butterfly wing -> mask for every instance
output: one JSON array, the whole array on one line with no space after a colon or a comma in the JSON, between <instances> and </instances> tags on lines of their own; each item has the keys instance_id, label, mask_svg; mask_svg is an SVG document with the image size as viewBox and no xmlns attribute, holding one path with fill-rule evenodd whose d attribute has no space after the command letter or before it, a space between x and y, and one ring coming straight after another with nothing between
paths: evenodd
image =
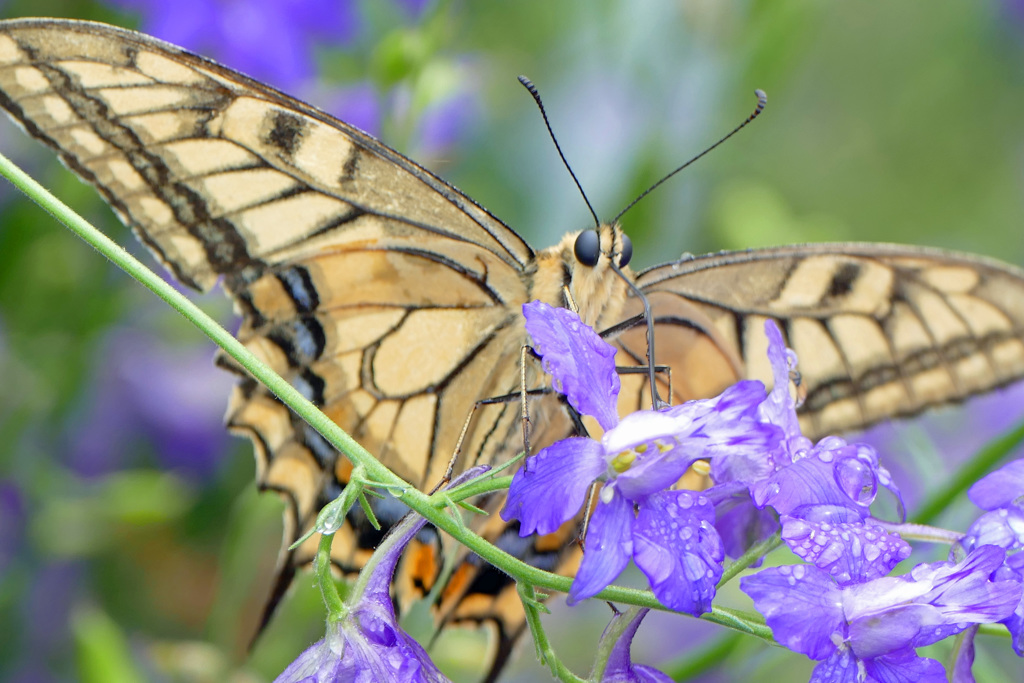
<instances>
[{"instance_id":1,"label":"butterfly wing","mask_svg":"<svg viewBox=\"0 0 1024 683\"><path fill-rule=\"evenodd\" d=\"M519 236L458 191L369 136L309 106L213 62L138 33L90 22L28 19L0 22L0 104L31 134L56 150L65 165L99 190L121 218L182 282L205 291L221 277L244 319L238 338L394 471L421 488L432 486L444 471L466 417L476 399L513 392L519 387L518 354L525 337L519 306L527 299L526 269L534 253ZM319 509L347 483L351 465L316 433L228 359L220 359L241 375L226 416L231 427L250 436L256 446L259 486L280 492L286 500L285 548L303 533ZM502 459L519 427L517 404L506 404L478 410L458 467ZM358 570L380 537L356 509L334 543L334 560L343 570ZM313 556L309 544L283 556L277 598L287 585L295 567ZM387 499L373 503L385 527L403 514L405 508Z\"/></svg>"},{"instance_id":2,"label":"butterfly wing","mask_svg":"<svg viewBox=\"0 0 1024 683\"><path fill-rule=\"evenodd\" d=\"M674 401L713 395L738 378L757 378L772 386L763 327L766 318L778 321L789 346L797 352L805 400L799 412L804 430L811 439L864 427L888 418L914 414L931 406L963 399L1024 377L1024 272L996 261L939 250L895 245L846 243L804 245L708 255L659 266L640 273L636 281L650 300L656 321L657 361L672 367ZM632 326L617 338L624 358L634 363L645 359L646 343L642 327ZM633 376L622 400L635 405L645 401L646 382ZM642 310L634 299L626 305L629 315Z\"/></svg>"}]
</instances>

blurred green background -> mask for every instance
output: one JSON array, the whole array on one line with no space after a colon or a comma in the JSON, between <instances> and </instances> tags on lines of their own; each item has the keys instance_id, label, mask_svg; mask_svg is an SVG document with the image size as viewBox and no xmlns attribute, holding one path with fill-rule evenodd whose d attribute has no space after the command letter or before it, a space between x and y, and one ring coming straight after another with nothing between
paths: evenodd
<instances>
[{"instance_id":1,"label":"blurred green background","mask_svg":"<svg viewBox=\"0 0 1024 683\"><path fill-rule=\"evenodd\" d=\"M288 90L361 126L448 179L542 248L591 219L550 142L532 100L515 79L521 72L537 83L563 148L600 216L611 217L646 186L727 132L753 109L755 87L768 91L769 109L752 127L646 199L622 221L637 245L634 267L648 266L692 252L825 240L890 241L955 248L1024 263L1024 1L883 2L643 0L477 2L375 1L117 3L0 1L1 15L92 18L197 41L187 46ZM212 367L213 347L174 314L5 184L0 187L0 506L0 681L168 680L173 681L268 681L323 632L318 597L304 579L251 656L246 658L247 637L278 548L280 504L255 493L250 445L224 436L219 426L231 379ZM910 501L944 477L988 435L1005 428L1023 412L1020 391L1000 392L974 408L879 431L885 461L910 479ZM143 252L93 192L62 169L46 150L6 123L0 125L0 147L56 194L135 253ZM806 680L811 664L801 657L741 642L705 680ZM683 618L651 617L638 640L638 661L669 667L716 630ZM602 604L569 610L556 598L551 629L580 674L608 613ZM437 658L454 675L471 681L482 637L455 631L442 637ZM995 664L983 652L975 669L980 681L1019 679L1019 662ZM507 680L545 680L528 644L521 649ZM227 324L235 326L228 303L215 291L200 302ZM318 11L334 17L317 25Z\"/></svg>"}]
</instances>

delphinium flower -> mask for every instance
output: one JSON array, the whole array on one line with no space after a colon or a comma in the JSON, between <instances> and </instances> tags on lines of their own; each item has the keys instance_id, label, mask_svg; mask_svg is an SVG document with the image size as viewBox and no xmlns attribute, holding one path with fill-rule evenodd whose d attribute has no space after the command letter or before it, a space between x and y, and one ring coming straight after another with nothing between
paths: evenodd
<instances>
[{"instance_id":1,"label":"delphinium flower","mask_svg":"<svg viewBox=\"0 0 1024 683\"><path fill-rule=\"evenodd\" d=\"M209 373L211 351L204 346L186 349L170 348L156 336L123 327L111 331L102 349L94 382L96 395L82 405L75 416L75 439L65 447L67 462L77 474L92 478L122 468L139 465L139 450L136 444L141 438L154 445L153 452L162 467L190 479L198 486L211 482L213 472L226 464L222 454L228 443L219 414L223 395L230 390L232 379L224 373ZM154 384L163 388L158 392L153 391Z\"/></svg>"},{"instance_id":2,"label":"delphinium flower","mask_svg":"<svg viewBox=\"0 0 1024 683\"><path fill-rule=\"evenodd\" d=\"M317 44L345 42L355 35L358 25L358 6L350 0L265 0L259 3L231 0L216 2L193 0L171 3L148 0L114 0L115 4L143 13L142 30L168 41L222 62L253 77L286 90L292 90L317 76L313 49Z\"/></svg>"},{"instance_id":3,"label":"delphinium flower","mask_svg":"<svg viewBox=\"0 0 1024 683\"><path fill-rule=\"evenodd\" d=\"M642 620L650 610L643 608L633 608L626 612L616 612L603 633L598 648L599 653L607 649L608 653L600 679L600 683L671 683L671 678L654 668L645 665L633 664L631 657L631 645Z\"/></svg>"},{"instance_id":4,"label":"delphinium flower","mask_svg":"<svg viewBox=\"0 0 1024 683\"><path fill-rule=\"evenodd\" d=\"M722 570L723 553L721 541L714 527L714 507L709 499L697 491L669 490L694 462L723 452L746 453L773 449L781 434L777 427L757 420L757 409L764 397L764 386L756 381L741 382L712 399L692 401L660 411L642 410L620 419L616 411L619 383L614 364L615 350L570 311L533 301L523 307L530 336L556 386L579 413L593 416L605 431L599 440L576 436L554 443L528 459L514 477L502 516L505 520L519 519L521 536L551 533L578 513L593 481L603 482L588 528L583 559L569 593L570 605L598 593L619 575L631 558L649 580L654 594L667 607L697 615L708 611Z\"/></svg>"},{"instance_id":5,"label":"delphinium flower","mask_svg":"<svg viewBox=\"0 0 1024 683\"><path fill-rule=\"evenodd\" d=\"M407 544L425 525L426 519L411 512L395 525L378 547L361 572L347 599L341 614L328 617L325 637L306 650L276 679L274 683L375 683L379 681L400 681L414 683L443 683L449 681L434 664L422 646L399 626L390 594L390 587L396 565ZM477 467L466 471L452 481L451 488L485 472L487 467Z\"/></svg>"},{"instance_id":6,"label":"delphinium flower","mask_svg":"<svg viewBox=\"0 0 1024 683\"><path fill-rule=\"evenodd\" d=\"M937 661L919 656L914 649L940 641L975 624L999 622L1011 614L1021 598L1020 581L993 579L993 573L1003 564L1004 550L988 545L976 549L959 563L941 562L919 565L906 576L878 578L842 586L829 573L811 565L782 566L764 570L741 580L741 586L767 621L776 639L787 648L821 662L812 673L811 682L900 681L946 681L945 671Z\"/></svg>"},{"instance_id":7,"label":"delphinium flower","mask_svg":"<svg viewBox=\"0 0 1024 683\"><path fill-rule=\"evenodd\" d=\"M26 505L24 495L18 486L12 481L0 479L0 585L2 585L8 567L19 553L25 534Z\"/></svg>"},{"instance_id":8,"label":"delphinium flower","mask_svg":"<svg viewBox=\"0 0 1024 683\"><path fill-rule=\"evenodd\" d=\"M717 485L706 493L719 507L718 527L729 543L729 555L737 555L775 530L774 517L778 513L782 528L782 537L797 556L829 572L839 582L850 582L883 576L910 554L910 546L896 534L890 533L871 517L870 508L880 487L894 493L902 513L902 496L886 469L880 465L874 449L866 444L852 444L832 435L814 444L802 435L796 413L796 404L789 391L790 371L796 368L796 355L786 348L776 323L770 320L764 324L775 385L759 409L760 419L779 426L785 435L774 450L735 453L711 461L711 477Z\"/></svg>"},{"instance_id":9,"label":"delphinium flower","mask_svg":"<svg viewBox=\"0 0 1024 683\"><path fill-rule=\"evenodd\" d=\"M373 28L373 21L364 22L360 4L351 0L265 0L257 4L240 0L184 0L175 4L150 0L112 0L113 4L141 14L140 28L145 32L222 63L245 74L319 106L349 124L378 136L387 123L408 127L420 155L440 156L472 132L472 124L479 116L478 97L471 86L473 79L460 64L470 60L425 59L421 48L434 40L420 36L406 40L406 55L399 40L386 43L389 65L409 60L408 73L398 75L389 72L385 84L380 78L340 84L321 78L317 62L317 50L350 47L362 29ZM419 23L431 8L430 0L394 0L409 24Z\"/></svg>"},{"instance_id":10,"label":"delphinium flower","mask_svg":"<svg viewBox=\"0 0 1024 683\"><path fill-rule=\"evenodd\" d=\"M1011 462L977 481L968 492L968 497L979 507L987 511L972 524L959 544L963 551L968 552L986 545L994 545L1006 551L1005 563L996 571L998 576L1024 581L1024 458ZM1011 633L1013 647L1018 656L1024 656L1024 599L1016 605L1013 612L1003 622ZM951 553L951 559L959 548L954 547Z\"/></svg>"}]
</instances>

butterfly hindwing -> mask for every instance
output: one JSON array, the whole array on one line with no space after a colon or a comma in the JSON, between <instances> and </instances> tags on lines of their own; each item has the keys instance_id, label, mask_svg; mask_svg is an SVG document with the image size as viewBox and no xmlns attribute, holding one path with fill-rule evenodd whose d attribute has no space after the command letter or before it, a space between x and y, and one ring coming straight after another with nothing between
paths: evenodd
<instances>
[{"instance_id":1,"label":"butterfly hindwing","mask_svg":"<svg viewBox=\"0 0 1024 683\"><path fill-rule=\"evenodd\" d=\"M840 243L804 245L708 255L659 266L638 274L637 282L650 300L656 321L657 361L673 367L674 401L714 394L739 377L759 379L771 386L763 324L769 317L779 322L789 346L797 352L802 385L807 397L800 409L802 428L811 439L868 426L886 418L914 414L932 406L963 399L1024 377L1024 272L992 260L933 249L881 244ZM643 328L634 326L620 336L621 357L642 358L646 347ZM636 402L644 400L646 383L636 376L626 380ZM626 314L637 314L639 303L628 302Z\"/></svg>"}]
</instances>

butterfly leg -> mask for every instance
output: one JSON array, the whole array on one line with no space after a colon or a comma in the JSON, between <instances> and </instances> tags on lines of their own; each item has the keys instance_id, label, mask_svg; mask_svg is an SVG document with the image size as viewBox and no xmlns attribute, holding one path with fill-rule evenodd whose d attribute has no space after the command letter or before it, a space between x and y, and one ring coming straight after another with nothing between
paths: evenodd
<instances>
[{"instance_id":1,"label":"butterfly leg","mask_svg":"<svg viewBox=\"0 0 1024 683\"><path fill-rule=\"evenodd\" d=\"M457 462L474 416L479 408L486 405L505 404L515 401L525 402L527 396L538 396L550 393L550 389L535 389L531 390L519 391L513 393L479 400L474 403L464 423L444 476L440 481L431 491L431 494L449 482L454 473L454 469Z\"/></svg>"},{"instance_id":2,"label":"butterfly leg","mask_svg":"<svg viewBox=\"0 0 1024 683\"><path fill-rule=\"evenodd\" d=\"M671 366L663 365L655 365L653 368L655 375L664 374L667 376L668 392L669 397L673 397L672 374ZM619 375L634 374L649 374L649 368L645 366L616 366L615 370ZM661 407L665 407L664 401Z\"/></svg>"},{"instance_id":3,"label":"butterfly leg","mask_svg":"<svg viewBox=\"0 0 1024 683\"><path fill-rule=\"evenodd\" d=\"M666 405L659 396L655 380L655 347L654 320L649 301L647 297L631 278L627 277L613 260L608 263L612 269L625 283L642 304L644 310L643 317L646 324L647 334L647 372L650 385L652 405L653 409L657 410Z\"/></svg>"},{"instance_id":4,"label":"butterfly leg","mask_svg":"<svg viewBox=\"0 0 1024 683\"><path fill-rule=\"evenodd\" d=\"M530 448L529 437L531 429L527 397L526 376L526 369L527 355L532 354L534 358L539 358L535 351L528 345L521 346L520 361L520 393L521 421L523 437L524 451L524 457L529 457L530 453Z\"/></svg>"}]
</instances>

